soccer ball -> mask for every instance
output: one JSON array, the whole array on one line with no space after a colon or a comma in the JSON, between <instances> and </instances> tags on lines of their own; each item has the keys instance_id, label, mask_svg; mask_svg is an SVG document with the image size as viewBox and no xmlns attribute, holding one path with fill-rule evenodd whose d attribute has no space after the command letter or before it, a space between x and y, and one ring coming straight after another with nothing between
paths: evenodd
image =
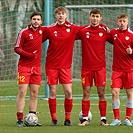
<instances>
[{"instance_id":1,"label":"soccer ball","mask_svg":"<svg viewBox=\"0 0 133 133\"><path fill-rule=\"evenodd\" d=\"M32 113L28 113L24 118L24 124L27 126L36 126L38 122L38 118L36 114Z\"/></svg>"},{"instance_id":2,"label":"soccer ball","mask_svg":"<svg viewBox=\"0 0 133 133\"><path fill-rule=\"evenodd\" d=\"M83 119L83 115L81 110L78 117L81 122ZM92 114L89 110L88 115L88 121L92 120Z\"/></svg>"}]
</instances>

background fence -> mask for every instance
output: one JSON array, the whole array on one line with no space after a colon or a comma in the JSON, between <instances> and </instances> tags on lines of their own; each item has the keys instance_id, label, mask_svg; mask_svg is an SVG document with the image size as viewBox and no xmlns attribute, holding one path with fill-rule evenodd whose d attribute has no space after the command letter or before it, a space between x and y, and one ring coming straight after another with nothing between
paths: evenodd
<instances>
[{"instance_id":1,"label":"background fence","mask_svg":"<svg viewBox=\"0 0 133 133\"><path fill-rule=\"evenodd\" d=\"M0 82L2 87L0 87L1 91L1 96L11 95L11 94L15 95L17 94L13 91L17 92L16 89L17 88L16 83L17 74L16 72L17 68L17 64L19 56L15 54L13 50L16 37L20 29L25 28L29 23L29 19L32 12L36 10L40 12L44 15L43 18L44 22L49 19L46 16L48 12L47 13L45 9L46 7L46 2L50 2L50 8L52 12L52 14L50 14L50 22L54 24L55 20L53 13L54 9L59 6L65 6L68 10L68 20L73 23L80 25L88 24L89 23L88 14L89 16L89 11L95 7L101 9L103 14L103 18L102 22L106 24L111 29L117 27L116 22L116 18L119 13L127 13L129 16L129 26L133 31L133 7L132 0L77 0L16 0L11 0L13 1L7 0L0 0L0 47L2 50L4 54L4 56L0 56L0 65L2 61L2 67L0 67ZM80 77L81 63L81 45L80 41L76 41L75 43L73 59L73 78L79 79ZM106 48L107 73L107 78L110 79L111 72L112 56L112 47L111 45L107 43ZM45 74L44 68L45 52L45 47L44 49L45 44L43 44L42 53L42 68L43 78L45 82L44 74ZM11 81L15 83L16 84L12 84Z\"/></svg>"}]
</instances>

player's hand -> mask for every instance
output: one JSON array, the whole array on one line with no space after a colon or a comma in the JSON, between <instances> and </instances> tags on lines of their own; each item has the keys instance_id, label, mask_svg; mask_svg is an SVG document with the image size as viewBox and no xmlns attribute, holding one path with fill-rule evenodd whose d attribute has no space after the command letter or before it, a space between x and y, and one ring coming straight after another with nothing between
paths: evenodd
<instances>
[{"instance_id":1,"label":"player's hand","mask_svg":"<svg viewBox=\"0 0 133 133\"><path fill-rule=\"evenodd\" d=\"M132 49L129 45L127 49L126 48L127 54L132 54Z\"/></svg>"},{"instance_id":2,"label":"player's hand","mask_svg":"<svg viewBox=\"0 0 133 133\"><path fill-rule=\"evenodd\" d=\"M57 23L53 23L49 26L53 26Z\"/></svg>"},{"instance_id":3,"label":"player's hand","mask_svg":"<svg viewBox=\"0 0 133 133\"><path fill-rule=\"evenodd\" d=\"M101 24L100 25L102 28L103 29L109 33L110 33L110 31L109 27L105 26L107 25Z\"/></svg>"},{"instance_id":4,"label":"player's hand","mask_svg":"<svg viewBox=\"0 0 133 133\"><path fill-rule=\"evenodd\" d=\"M110 33L110 31L109 27L106 27L107 32Z\"/></svg>"},{"instance_id":5,"label":"player's hand","mask_svg":"<svg viewBox=\"0 0 133 133\"><path fill-rule=\"evenodd\" d=\"M105 26L107 27L102 27L103 29L109 33L110 33L110 31L109 27Z\"/></svg>"},{"instance_id":6,"label":"player's hand","mask_svg":"<svg viewBox=\"0 0 133 133\"><path fill-rule=\"evenodd\" d=\"M34 53L29 53L28 56L29 58L36 59L37 57L37 51L32 52Z\"/></svg>"}]
</instances>

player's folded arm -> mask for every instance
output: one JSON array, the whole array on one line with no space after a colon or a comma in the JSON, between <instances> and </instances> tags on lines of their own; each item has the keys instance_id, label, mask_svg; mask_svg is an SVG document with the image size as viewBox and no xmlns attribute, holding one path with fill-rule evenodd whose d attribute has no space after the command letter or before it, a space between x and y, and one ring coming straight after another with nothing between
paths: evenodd
<instances>
[{"instance_id":1,"label":"player's folded arm","mask_svg":"<svg viewBox=\"0 0 133 133\"><path fill-rule=\"evenodd\" d=\"M19 47L15 47L14 50L15 52L21 56L29 58L35 58L36 55L33 53L29 53L23 50Z\"/></svg>"}]
</instances>

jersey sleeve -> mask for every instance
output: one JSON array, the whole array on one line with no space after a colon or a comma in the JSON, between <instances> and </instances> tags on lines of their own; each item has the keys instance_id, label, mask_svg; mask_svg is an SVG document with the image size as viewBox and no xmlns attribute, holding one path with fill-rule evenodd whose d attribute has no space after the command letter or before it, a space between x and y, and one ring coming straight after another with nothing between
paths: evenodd
<instances>
[{"instance_id":1,"label":"jersey sleeve","mask_svg":"<svg viewBox=\"0 0 133 133\"><path fill-rule=\"evenodd\" d=\"M78 26L77 29L78 27L78 32L77 32L75 40L81 40L81 30L86 26Z\"/></svg>"},{"instance_id":2,"label":"jersey sleeve","mask_svg":"<svg viewBox=\"0 0 133 133\"><path fill-rule=\"evenodd\" d=\"M16 53L24 57L33 58L35 58L36 54L32 53L29 53L23 50L21 50L23 49L19 47L15 47L14 50Z\"/></svg>"},{"instance_id":3,"label":"jersey sleeve","mask_svg":"<svg viewBox=\"0 0 133 133\"><path fill-rule=\"evenodd\" d=\"M14 52L20 55L21 56L31 58L35 58L36 54L34 53L29 53L23 50L22 47L24 43L25 39L25 35L23 31L24 30L20 31L17 37L14 49Z\"/></svg>"},{"instance_id":4,"label":"jersey sleeve","mask_svg":"<svg viewBox=\"0 0 133 133\"><path fill-rule=\"evenodd\" d=\"M109 28L107 28L109 27L102 23L100 24L99 24L103 30L107 33L107 41L112 44L113 44L113 38L110 32L111 32Z\"/></svg>"},{"instance_id":5,"label":"jersey sleeve","mask_svg":"<svg viewBox=\"0 0 133 133\"><path fill-rule=\"evenodd\" d=\"M133 55L133 34L131 40L131 45L132 53Z\"/></svg>"},{"instance_id":6,"label":"jersey sleeve","mask_svg":"<svg viewBox=\"0 0 133 133\"><path fill-rule=\"evenodd\" d=\"M113 38L111 34L112 33L107 33L107 41L113 45Z\"/></svg>"},{"instance_id":7,"label":"jersey sleeve","mask_svg":"<svg viewBox=\"0 0 133 133\"><path fill-rule=\"evenodd\" d=\"M48 29L45 25L45 28L43 30L43 36L42 39L44 43L48 38Z\"/></svg>"},{"instance_id":8,"label":"jersey sleeve","mask_svg":"<svg viewBox=\"0 0 133 133\"><path fill-rule=\"evenodd\" d=\"M47 27L46 26L42 26L43 35L42 40L42 42L45 42L48 38Z\"/></svg>"}]
</instances>

